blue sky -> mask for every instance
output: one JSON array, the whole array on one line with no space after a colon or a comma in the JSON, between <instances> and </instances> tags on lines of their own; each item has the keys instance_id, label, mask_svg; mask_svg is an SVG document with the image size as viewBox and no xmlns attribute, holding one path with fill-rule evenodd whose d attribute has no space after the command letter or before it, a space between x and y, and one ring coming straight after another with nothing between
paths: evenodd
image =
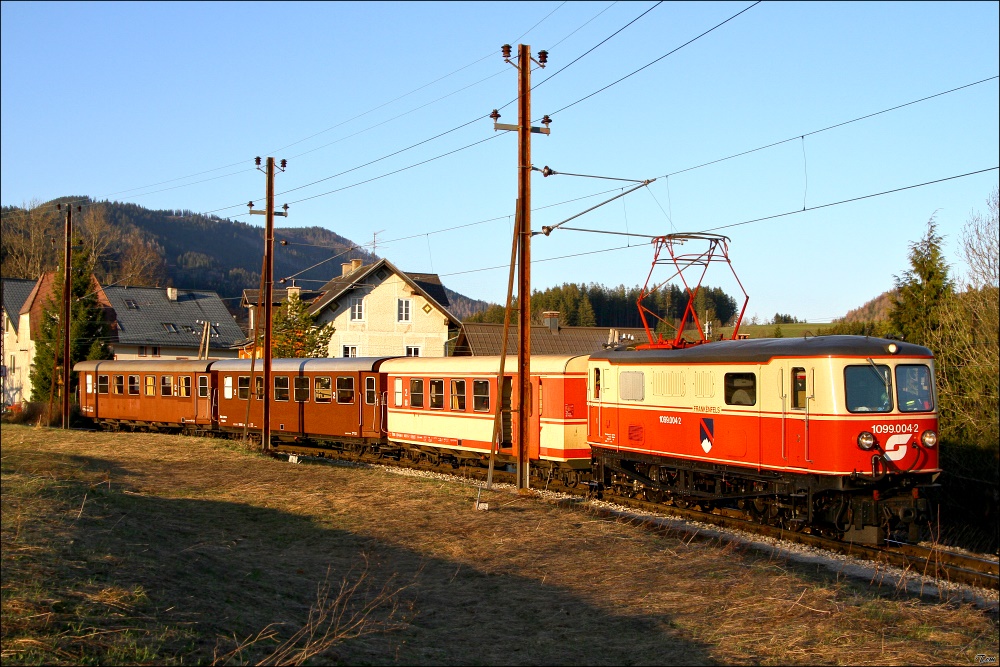
<instances>
[{"instance_id":1,"label":"blue sky","mask_svg":"<svg viewBox=\"0 0 1000 667\"><path fill-rule=\"evenodd\" d=\"M747 312L767 319L778 311L816 322L829 321L885 291L907 267L907 250L934 214L956 272L963 269L957 253L961 226L997 184L1000 147L998 3L762 3L671 55L596 95L572 104L659 58L753 3L663 3L563 71L566 66L656 4L652 2L410 3L2 3L0 201L7 206L72 194L134 202L150 208L189 209L251 222L242 203L263 200L264 178L252 168L254 155L287 158L288 170L277 178L277 203L291 202L290 216L280 226L322 226L362 243L378 232L378 252L406 271L439 272L447 286L474 298L502 301L506 287L506 270L479 270L508 263L516 186L516 136L494 132L487 114L516 97L516 70L501 60L499 45L522 42L549 51L549 66L533 73L532 115L552 114L551 136L533 135L532 162L564 172L657 181L570 224L575 227L650 235L724 228L734 266L751 299ZM558 231L533 240L533 285L540 289L567 281L634 285L644 283L653 256L646 238ZM532 228L554 224L619 192L626 182L534 174ZM985 173L749 224L736 224L986 169ZM824 132L811 132L985 79L982 83ZM739 294L727 271L713 265L705 281ZM786 143L697 169L691 167L787 139ZM501 108L502 122L516 123L516 105Z\"/></svg>"}]
</instances>

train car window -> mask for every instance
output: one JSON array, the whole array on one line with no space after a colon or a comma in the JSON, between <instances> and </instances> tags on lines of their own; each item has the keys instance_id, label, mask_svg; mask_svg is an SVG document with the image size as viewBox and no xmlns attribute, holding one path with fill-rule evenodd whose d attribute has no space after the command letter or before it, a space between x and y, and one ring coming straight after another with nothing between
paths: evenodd
<instances>
[{"instance_id":1,"label":"train car window","mask_svg":"<svg viewBox=\"0 0 1000 667\"><path fill-rule=\"evenodd\" d=\"M236 394L238 399L243 400L248 400L250 391L250 376L237 376L237 390Z\"/></svg>"},{"instance_id":2,"label":"train car window","mask_svg":"<svg viewBox=\"0 0 1000 667\"><path fill-rule=\"evenodd\" d=\"M223 380L223 395L226 400L232 399L233 395L233 376L225 376Z\"/></svg>"},{"instance_id":3,"label":"train car window","mask_svg":"<svg viewBox=\"0 0 1000 667\"><path fill-rule=\"evenodd\" d=\"M199 376L198 380L199 398L205 398L209 397L209 389L208 376Z\"/></svg>"},{"instance_id":4,"label":"train car window","mask_svg":"<svg viewBox=\"0 0 1000 667\"><path fill-rule=\"evenodd\" d=\"M797 409L805 409L806 385L806 372L804 368L791 368L792 399L792 408Z\"/></svg>"},{"instance_id":5,"label":"train car window","mask_svg":"<svg viewBox=\"0 0 1000 667\"><path fill-rule=\"evenodd\" d=\"M594 369L593 396L594 400L600 400L601 384L601 373L600 369Z\"/></svg>"},{"instance_id":6,"label":"train car window","mask_svg":"<svg viewBox=\"0 0 1000 667\"><path fill-rule=\"evenodd\" d=\"M97 390L98 394L109 394L109 375L99 375L97 382Z\"/></svg>"},{"instance_id":7,"label":"train car window","mask_svg":"<svg viewBox=\"0 0 1000 667\"><path fill-rule=\"evenodd\" d=\"M891 373L888 365L867 364L846 366L844 370L845 384L845 394L847 409L851 412L888 412L892 411Z\"/></svg>"},{"instance_id":8,"label":"train car window","mask_svg":"<svg viewBox=\"0 0 1000 667\"><path fill-rule=\"evenodd\" d=\"M264 394L264 380L262 376L254 376L255 400L263 400Z\"/></svg>"},{"instance_id":9,"label":"train car window","mask_svg":"<svg viewBox=\"0 0 1000 667\"><path fill-rule=\"evenodd\" d=\"M293 381L294 385L293 398L294 402L308 402L310 394L310 377L295 377Z\"/></svg>"},{"instance_id":10,"label":"train car window","mask_svg":"<svg viewBox=\"0 0 1000 667\"><path fill-rule=\"evenodd\" d=\"M128 391L127 389L129 395L140 395L140 375L129 375L128 378Z\"/></svg>"},{"instance_id":11,"label":"train car window","mask_svg":"<svg viewBox=\"0 0 1000 667\"><path fill-rule=\"evenodd\" d=\"M724 380L725 402L729 405L752 406L756 404L756 378L754 373L725 373Z\"/></svg>"},{"instance_id":12,"label":"train car window","mask_svg":"<svg viewBox=\"0 0 1000 667\"><path fill-rule=\"evenodd\" d=\"M146 375L144 378L144 392L146 396L156 396L156 380L155 376L151 375Z\"/></svg>"},{"instance_id":13,"label":"train car window","mask_svg":"<svg viewBox=\"0 0 1000 667\"><path fill-rule=\"evenodd\" d=\"M160 392L161 396L173 396L173 376L168 375L161 376L160 388Z\"/></svg>"},{"instance_id":14,"label":"train car window","mask_svg":"<svg viewBox=\"0 0 1000 667\"><path fill-rule=\"evenodd\" d=\"M644 377L644 373L640 371L628 371L619 373L619 389L621 400L641 401L644 400L644 390L645 386Z\"/></svg>"},{"instance_id":15,"label":"train car window","mask_svg":"<svg viewBox=\"0 0 1000 667\"><path fill-rule=\"evenodd\" d=\"M402 378L394 378L394 405L397 407L401 407L403 404L403 383Z\"/></svg>"},{"instance_id":16,"label":"train car window","mask_svg":"<svg viewBox=\"0 0 1000 667\"><path fill-rule=\"evenodd\" d=\"M538 391L538 412L540 416L543 411L543 383L542 378L539 378Z\"/></svg>"},{"instance_id":17,"label":"train car window","mask_svg":"<svg viewBox=\"0 0 1000 667\"><path fill-rule=\"evenodd\" d=\"M377 401L376 378L374 377L368 377L365 379L366 385L366 397L365 401L367 405L375 405Z\"/></svg>"},{"instance_id":18,"label":"train car window","mask_svg":"<svg viewBox=\"0 0 1000 667\"><path fill-rule=\"evenodd\" d=\"M289 401L289 380L288 376L275 376L273 381L274 397L274 401Z\"/></svg>"},{"instance_id":19,"label":"train car window","mask_svg":"<svg viewBox=\"0 0 1000 667\"><path fill-rule=\"evenodd\" d=\"M352 404L355 400L355 396L354 377L345 377L337 377L337 402L341 404Z\"/></svg>"},{"instance_id":20,"label":"train car window","mask_svg":"<svg viewBox=\"0 0 1000 667\"><path fill-rule=\"evenodd\" d=\"M94 390L93 383L93 376L90 374L86 374L85 377L86 394L94 394L93 388Z\"/></svg>"},{"instance_id":21,"label":"train car window","mask_svg":"<svg viewBox=\"0 0 1000 667\"><path fill-rule=\"evenodd\" d=\"M475 380L473 383L473 403L474 411L487 412L490 410L490 385L488 380Z\"/></svg>"},{"instance_id":22,"label":"train car window","mask_svg":"<svg viewBox=\"0 0 1000 667\"><path fill-rule=\"evenodd\" d=\"M456 411L465 411L466 407L466 382L463 380L451 380L451 390L450 409Z\"/></svg>"},{"instance_id":23,"label":"train car window","mask_svg":"<svg viewBox=\"0 0 1000 667\"><path fill-rule=\"evenodd\" d=\"M897 400L900 412L922 412L934 410L934 404L930 370L927 365L898 365L896 369Z\"/></svg>"},{"instance_id":24,"label":"train car window","mask_svg":"<svg viewBox=\"0 0 1000 667\"><path fill-rule=\"evenodd\" d=\"M431 379L429 383L430 402L428 406L432 409L444 409L444 380L440 379Z\"/></svg>"},{"instance_id":25,"label":"train car window","mask_svg":"<svg viewBox=\"0 0 1000 667\"><path fill-rule=\"evenodd\" d=\"M410 379L410 405L414 408L421 408L424 406L423 383L423 379Z\"/></svg>"},{"instance_id":26,"label":"train car window","mask_svg":"<svg viewBox=\"0 0 1000 667\"><path fill-rule=\"evenodd\" d=\"M190 397L191 395L192 380L191 376L185 376L178 376L178 396L183 397Z\"/></svg>"},{"instance_id":27,"label":"train car window","mask_svg":"<svg viewBox=\"0 0 1000 667\"><path fill-rule=\"evenodd\" d=\"M315 402L320 403L328 403L332 402L332 378L329 376L317 376L314 381L315 391Z\"/></svg>"},{"instance_id":28,"label":"train car window","mask_svg":"<svg viewBox=\"0 0 1000 667\"><path fill-rule=\"evenodd\" d=\"M124 375L114 375L113 378L113 393L119 395L124 393Z\"/></svg>"}]
</instances>

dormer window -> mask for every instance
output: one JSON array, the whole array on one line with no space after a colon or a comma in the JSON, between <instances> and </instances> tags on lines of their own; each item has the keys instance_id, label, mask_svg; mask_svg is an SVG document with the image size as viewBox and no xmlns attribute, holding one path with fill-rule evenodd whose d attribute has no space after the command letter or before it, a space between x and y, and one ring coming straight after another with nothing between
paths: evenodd
<instances>
[{"instance_id":1,"label":"dormer window","mask_svg":"<svg viewBox=\"0 0 1000 667\"><path fill-rule=\"evenodd\" d=\"M178 333L179 331L177 325L173 323L165 322L161 323L164 329L169 333Z\"/></svg>"},{"instance_id":2,"label":"dormer window","mask_svg":"<svg viewBox=\"0 0 1000 667\"><path fill-rule=\"evenodd\" d=\"M130 299L125 299L125 305L128 310L138 310L139 308L137 303L134 299L128 298Z\"/></svg>"}]
</instances>

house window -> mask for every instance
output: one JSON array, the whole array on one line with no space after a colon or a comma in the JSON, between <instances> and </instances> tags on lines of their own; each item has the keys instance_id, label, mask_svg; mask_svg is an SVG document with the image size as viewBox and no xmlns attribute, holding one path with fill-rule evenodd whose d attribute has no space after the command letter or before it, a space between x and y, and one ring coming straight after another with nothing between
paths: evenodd
<instances>
[{"instance_id":1,"label":"house window","mask_svg":"<svg viewBox=\"0 0 1000 667\"><path fill-rule=\"evenodd\" d=\"M357 357L357 346L343 346L342 351L342 356L346 358L349 357Z\"/></svg>"},{"instance_id":2,"label":"house window","mask_svg":"<svg viewBox=\"0 0 1000 667\"><path fill-rule=\"evenodd\" d=\"M401 407L403 404L403 383L402 378L394 378L394 405L397 407Z\"/></svg>"},{"instance_id":3,"label":"house window","mask_svg":"<svg viewBox=\"0 0 1000 667\"><path fill-rule=\"evenodd\" d=\"M450 406L451 410L460 411L465 411L466 399L466 384L465 380L451 380L451 401Z\"/></svg>"},{"instance_id":4,"label":"house window","mask_svg":"<svg viewBox=\"0 0 1000 667\"><path fill-rule=\"evenodd\" d=\"M246 400L249 398L250 388L250 376L239 376L237 379L237 398L241 400Z\"/></svg>"},{"instance_id":5,"label":"house window","mask_svg":"<svg viewBox=\"0 0 1000 667\"><path fill-rule=\"evenodd\" d=\"M137 356L140 357L146 357L147 355L147 351L146 346L138 346Z\"/></svg>"},{"instance_id":6,"label":"house window","mask_svg":"<svg viewBox=\"0 0 1000 667\"><path fill-rule=\"evenodd\" d=\"M191 376L178 376L178 396L183 397L191 397L192 380Z\"/></svg>"},{"instance_id":7,"label":"house window","mask_svg":"<svg viewBox=\"0 0 1000 667\"><path fill-rule=\"evenodd\" d=\"M411 299L397 299L397 322L411 322Z\"/></svg>"},{"instance_id":8,"label":"house window","mask_svg":"<svg viewBox=\"0 0 1000 667\"><path fill-rule=\"evenodd\" d=\"M140 384L139 375L128 375L128 395L140 395Z\"/></svg>"},{"instance_id":9,"label":"house window","mask_svg":"<svg viewBox=\"0 0 1000 667\"><path fill-rule=\"evenodd\" d=\"M97 394L109 394L109 375L99 375L97 382Z\"/></svg>"},{"instance_id":10,"label":"house window","mask_svg":"<svg viewBox=\"0 0 1000 667\"><path fill-rule=\"evenodd\" d=\"M431 379L429 383L429 388L430 398L429 407L432 409L444 409L444 380L438 379Z\"/></svg>"},{"instance_id":11,"label":"house window","mask_svg":"<svg viewBox=\"0 0 1000 667\"><path fill-rule=\"evenodd\" d=\"M310 381L309 377L295 377L293 380L293 400L296 402L308 402L310 394Z\"/></svg>"},{"instance_id":12,"label":"house window","mask_svg":"<svg viewBox=\"0 0 1000 667\"><path fill-rule=\"evenodd\" d=\"M351 321L362 321L364 318L364 310L363 297L351 297Z\"/></svg>"},{"instance_id":13,"label":"house window","mask_svg":"<svg viewBox=\"0 0 1000 667\"><path fill-rule=\"evenodd\" d=\"M366 383L366 405L375 405L377 402L376 379L375 377L367 377L365 381Z\"/></svg>"},{"instance_id":14,"label":"house window","mask_svg":"<svg viewBox=\"0 0 1000 667\"><path fill-rule=\"evenodd\" d=\"M410 357L420 357L420 346L406 346L405 356Z\"/></svg>"},{"instance_id":15,"label":"house window","mask_svg":"<svg viewBox=\"0 0 1000 667\"><path fill-rule=\"evenodd\" d=\"M146 396L156 396L156 380L155 376L151 375L144 376L144 392Z\"/></svg>"},{"instance_id":16,"label":"house window","mask_svg":"<svg viewBox=\"0 0 1000 667\"><path fill-rule=\"evenodd\" d=\"M274 387L274 401L289 401L289 378L286 376L276 376L273 381Z\"/></svg>"},{"instance_id":17,"label":"house window","mask_svg":"<svg viewBox=\"0 0 1000 667\"><path fill-rule=\"evenodd\" d=\"M487 412L490 410L490 390L489 381L483 380L474 380L473 385L474 411Z\"/></svg>"},{"instance_id":18,"label":"house window","mask_svg":"<svg viewBox=\"0 0 1000 667\"><path fill-rule=\"evenodd\" d=\"M160 355L160 347L158 346L152 346L151 351L151 356L154 357L159 357Z\"/></svg>"},{"instance_id":19,"label":"house window","mask_svg":"<svg viewBox=\"0 0 1000 667\"><path fill-rule=\"evenodd\" d=\"M173 376L167 375L161 376L160 388L160 392L161 396L172 396L173 392Z\"/></svg>"},{"instance_id":20,"label":"house window","mask_svg":"<svg viewBox=\"0 0 1000 667\"><path fill-rule=\"evenodd\" d=\"M330 403L332 400L332 378L329 376L320 376L315 378L314 384L315 386L315 402L320 403Z\"/></svg>"},{"instance_id":21,"label":"house window","mask_svg":"<svg viewBox=\"0 0 1000 667\"><path fill-rule=\"evenodd\" d=\"M199 376L198 381L198 394L200 398L205 398L209 397L209 391L208 376Z\"/></svg>"},{"instance_id":22,"label":"house window","mask_svg":"<svg viewBox=\"0 0 1000 667\"><path fill-rule=\"evenodd\" d=\"M410 379L410 405L414 408L422 408L424 404L423 385L423 379Z\"/></svg>"},{"instance_id":23,"label":"house window","mask_svg":"<svg viewBox=\"0 0 1000 667\"><path fill-rule=\"evenodd\" d=\"M354 403L354 377L337 377L337 403L346 404Z\"/></svg>"},{"instance_id":24,"label":"house window","mask_svg":"<svg viewBox=\"0 0 1000 667\"><path fill-rule=\"evenodd\" d=\"M124 393L124 375L115 375L113 385L113 393L119 395Z\"/></svg>"}]
</instances>

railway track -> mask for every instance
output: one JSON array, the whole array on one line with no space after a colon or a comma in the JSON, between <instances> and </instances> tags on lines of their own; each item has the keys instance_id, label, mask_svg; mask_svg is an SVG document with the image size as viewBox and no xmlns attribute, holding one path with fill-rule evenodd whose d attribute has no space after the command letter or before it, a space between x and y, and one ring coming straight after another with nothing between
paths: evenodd
<instances>
[{"instance_id":1,"label":"railway track","mask_svg":"<svg viewBox=\"0 0 1000 667\"><path fill-rule=\"evenodd\" d=\"M991 590L1000 590L1000 563L986 558L954 552L935 545L929 546L896 543L878 547L835 540L806 532L797 532L751 521L732 511L709 512L609 494L605 494L604 501L649 515L638 519L640 527L657 532L665 532L669 529L653 515L672 517L803 545L881 564L894 566L906 572L936 580ZM357 456L350 452L281 443L275 446L276 455L336 460L389 466L449 475L468 480L486 481L487 469L464 466L457 468L449 464L438 465L386 458L370 455ZM567 487L555 480L549 481L536 479L540 489L561 493L575 497L556 501L558 505L585 511L605 518L622 519L622 511L611 508L596 506L588 501L593 498L587 487ZM494 472L494 481L514 483L514 474L498 470Z\"/></svg>"}]
</instances>

